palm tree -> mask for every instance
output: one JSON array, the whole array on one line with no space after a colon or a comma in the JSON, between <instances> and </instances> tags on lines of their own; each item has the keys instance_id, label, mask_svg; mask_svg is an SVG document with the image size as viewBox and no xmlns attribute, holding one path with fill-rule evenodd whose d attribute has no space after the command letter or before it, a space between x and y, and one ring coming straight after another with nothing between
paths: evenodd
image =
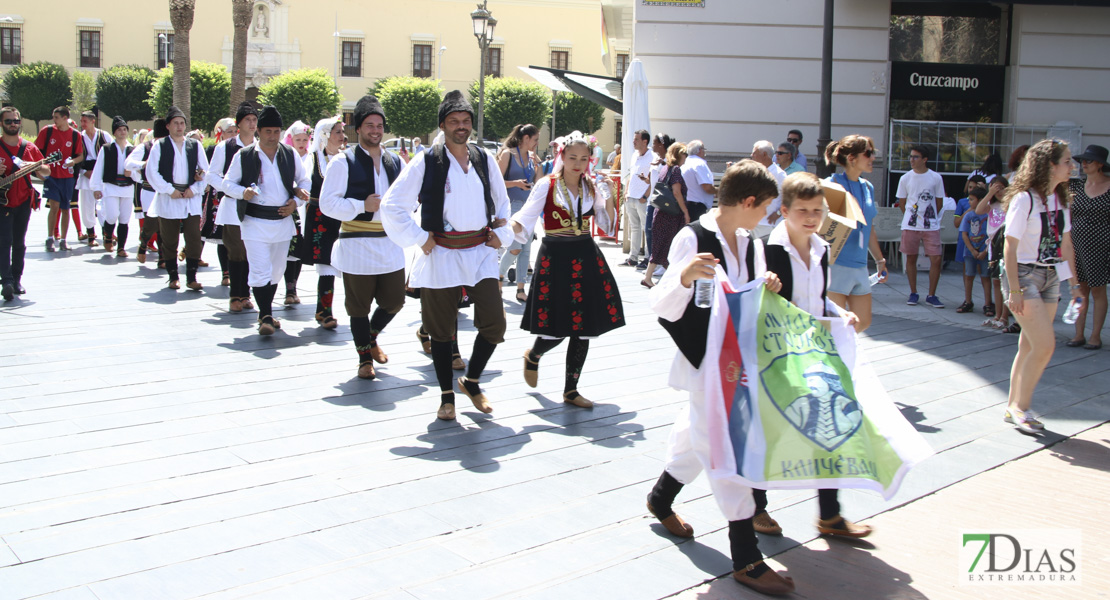
<instances>
[{"instance_id":1,"label":"palm tree","mask_svg":"<svg viewBox=\"0 0 1110 600\"><path fill-rule=\"evenodd\" d=\"M190 70L191 62L190 57L189 34L194 20L195 0L169 0L171 23L174 29L173 84L173 102L188 118L190 114L191 97L190 82Z\"/></svg>"},{"instance_id":2,"label":"palm tree","mask_svg":"<svg viewBox=\"0 0 1110 600\"><path fill-rule=\"evenodd\" d=\"M232 66L232 80L230 102L230 116L234 116L238 106L245 99L246 85L246 63L248 48L248 34L253 15L252 11L254 0L232 0L232 4L234 39Z\"/></svg>"}]
</instances>

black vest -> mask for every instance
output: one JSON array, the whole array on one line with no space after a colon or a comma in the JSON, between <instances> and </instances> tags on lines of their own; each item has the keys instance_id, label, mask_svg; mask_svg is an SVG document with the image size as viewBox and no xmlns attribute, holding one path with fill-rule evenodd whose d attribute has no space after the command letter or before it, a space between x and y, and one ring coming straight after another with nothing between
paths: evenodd
<instances>
[{"instance_id":1,"label":"black vest","mask_svg":"<svg viewBox=\"0 0 1110 600\"><path fill-rule=\"evenodd\" d=\"M348 178L347 189L345 193L345 198L364 199L375 193L380 193L376 189L373 163L372 159L358 144L344 152L348 167ZM402 170L399 158L383 148L381 162L386 174L389 185L391 186ZM353 220L360 221L373 221L374 212L362 212Z\"/></svg>"},{"instance_id":2,"label":"black vest","mask_svg":"<svg viewBox=\"0 0 1110 600\"><path fill-rule=\"evenodd\" d=\"M175 158L175 150L171 137L167 136L159 141L161 154L157 170L164 180L180 190L192 185L195 181L195 174L199 159L199 145L197 141L191 138L185 138L185 153L187 161L187 182L180 182L173 181L173 173Z\"/></svg>"},{"instance_id":3,"label":"black vest","mask_svg":"<svg viewBox=\"0 0 1110 600\"><path fill-rule=\"evenodd\" d=\"M102 181L106 183L115 184L119 178L123 177L122 172L119 167L118 158L117 143L114 142L110 145L104 147L104 155L105 153ZM134 148L128 144L124 150L124 155L128 156Z\"/></svg>"},{"instance_id":4,"label":"black vest","mask_svg":"<svg viewBox=\"0 0 1110 600\"><path fill-rule=\"evenodd\" d=\"M220 173L220 174L225 176L235 155L241 147L236 142L237 138L233 138L224 142L224 163Z\"/></svg>"},{"instance_id":5,"label":"black vest","mask_svg":"<svg viewBox=\"0 0 1110 600\"><path fill-rule=\"evenodd\" d=\"M95 168L97 155L100 149L108 144L105 133L98 129L96 129L96 136L93 140L94 146L91 152L91 158L87 152L83 161L80 165L80 169L91 171ZM84 139L83 134L80 136L83 144Z\"/></svg>"},{"instance_id":6,"label":"black vest","mask_svg":"<svg viewBox=\"0 0 1110 600\"><path fill-rule=\"evenodd\" d=\"M423 230L431 232L443 232L445 228L443 217L445 198L445 188L450 164L445 146L437 143L425 151L424 163L425 171L419 197L421 205L421 226ZM487 223L492 223L495 212L489 180L487 157L485 152L473 144L468 144L469 161L472 169L475 169L483 185Z\"/></svg>"},{"instance_id":7,"label":"black vest","mask_svg":"<svg viewBox=\"0 0 1110 600\"><path fill-rule=\"evenodd\" d=\"M327 166L326 163L320 165L321 155L325 156L326 161L326 152L323 150L313 152L313 168L310 177L310 199L318 202L322 188L324 179L323 175ZM350 171L350 164L348 166Z\"/></svg>"},{"instance_id":8,"label":"black vest","mask_svg":"<svg viewBox=\"0 0 1110 600\"><path fill-rule=\"evenodd\" d=\"M287 191L290 198L294 196L295 165L293 161L297 160L296 153L292 148L284 144L279 144L275 157L276 162L283 184ZM253 144L240 150L241 160L241 177L239 183L242 187L249 187L257 183L261 168L261 159L258 155L257 144Z\"/></svg>"},{"instance_id":9,"label":"black vest","mask_svg":"<svg viewBox=\"0 0 1110 600\"><path fill-rule=\"evenodd\" d=\"M672 338L683 355L695 368L699 368L705 355L708 329L711 313L711 308L700 308L695 305L695 300L692 296L682 317L674 322L659 317L659 322ZM687 226L695 233L698 253L710 252L724 265L726 264L724 250L714 232L703 227L700 222L696 221ZM751 282L755 276L755 241L749 235L745 259L748 281Z\"/></svg>"},{"instance_id":10,"label":"black vest","mask_svg":"<svg viewBox=\"0 0 1110 600\"><path fill-rule=\"evenodd\" d=\"M767 270L776 274L782 284L781 290L777 293L788 301L793 302L793 270L789 253L783 245L773 245L767 244L765 251ZM828 251L826 250L821 259L820 264L822 271L823 283L821 297L823 303L822 316L827 316L827 312L824 307L824 302L827 298L828 276Z\"/></svg>"}]
</instances>

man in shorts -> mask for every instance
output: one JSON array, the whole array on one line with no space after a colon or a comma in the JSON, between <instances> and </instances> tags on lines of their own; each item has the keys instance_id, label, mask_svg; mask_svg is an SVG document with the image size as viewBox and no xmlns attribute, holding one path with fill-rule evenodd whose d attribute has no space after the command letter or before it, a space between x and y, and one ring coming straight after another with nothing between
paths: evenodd
<instances>
[{"instance_id":1,"label":"man in shorts","mask_svg":"<svg viewBox=\"0 0 1110 600\"><path fill-rule=\"evenodd\" d=\"M63 161L50 166L51 173L44 181L43 194L47 200L48 206L46 252L55 252L55 244L53 226L61 210L61 236L58 249L69 250L66 240L69 228L71 203L75 200L76 181L75 174L75 166L84 160L84 146L80 134L69 124L69 109L62 105L53 110L52 116L53 124L45 126L39 133L35 143L45 157L56 150L61 152Z\"/></svg>"},{"instance_id":2,"label":"man in shorts","mask_svg":"<svg viewBox=\"0 0 1110 600\"><path fill-rule=\"evenodd\" d=\"M911 170L900 178L896 194L898 205L904 214L902 225L901 251L905 256L905 271L909 282L910 292L907 305L916 305L920 299L917 290L917 258L920 246L924 244L925 252L930 261L928 294L925 301L931 307L942 309L944 305L936 295L942 264L942 247L940 239L940 218L945 196L943 181L940 175L928 168L929 152L924 146L914 146L910 152Z\"/></svg>"}]
</instances>

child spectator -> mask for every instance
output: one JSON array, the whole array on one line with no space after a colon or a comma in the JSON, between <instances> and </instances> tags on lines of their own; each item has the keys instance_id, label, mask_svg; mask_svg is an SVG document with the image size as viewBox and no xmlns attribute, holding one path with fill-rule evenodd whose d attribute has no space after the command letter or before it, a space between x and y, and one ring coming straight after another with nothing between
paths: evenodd
<instances>
[{"instance_id":1,"label":"child spectator","mask_svg":"<svg viewBox=\"0 0 1110 600\"><path fill-rule=\"evenodd\" d=\"M959 238L964 246L964 277L965 301L955 312L962 313L973 312L972 291L976 271L980 276L984 292L984 306L991 304L991 292L988 263L987 232L988 214L978 214L975 209L984 199L987 193L985 189L976 185L969 190L969 206L962 217L959 227L960 234Z\"/></svg>"},{"instance_id":2,"label":"child spectator","mask_svg":"<svg viewBox=\"0 0 1110 600\"><path fill-rule=\"evenodd\" d=\"M980 187L986 190L986 179L981 175L975 174L970 176L967 185L968 192L968 197L959 200L956 205L954 224L958 230L961 225L963 216L967 213L971 205L970 190ZM955 258L956 262L962 264L964 261L965 251L965 247L962 235L958 236Z\"/></svg>"}]
</instances>

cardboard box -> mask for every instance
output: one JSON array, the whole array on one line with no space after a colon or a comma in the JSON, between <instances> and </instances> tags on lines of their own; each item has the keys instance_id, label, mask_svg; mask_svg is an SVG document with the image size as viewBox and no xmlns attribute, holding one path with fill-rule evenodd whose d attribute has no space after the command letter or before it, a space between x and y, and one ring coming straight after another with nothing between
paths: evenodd
<instances>
[{"instance_id":1,"label":"cardboard box","mask_svg":"<svg viewBox=\"0 0 1110 600\"><path fill-rule=\"evenodd\" d=\"M842 186L834 182L822 181L821 183L826 201L829 207L829 211L817 233L830 244L830 264L835 263L838 256L844 245L849 234L859 226L867 223L857 199Z\"/></svg>"}]
</instances>

